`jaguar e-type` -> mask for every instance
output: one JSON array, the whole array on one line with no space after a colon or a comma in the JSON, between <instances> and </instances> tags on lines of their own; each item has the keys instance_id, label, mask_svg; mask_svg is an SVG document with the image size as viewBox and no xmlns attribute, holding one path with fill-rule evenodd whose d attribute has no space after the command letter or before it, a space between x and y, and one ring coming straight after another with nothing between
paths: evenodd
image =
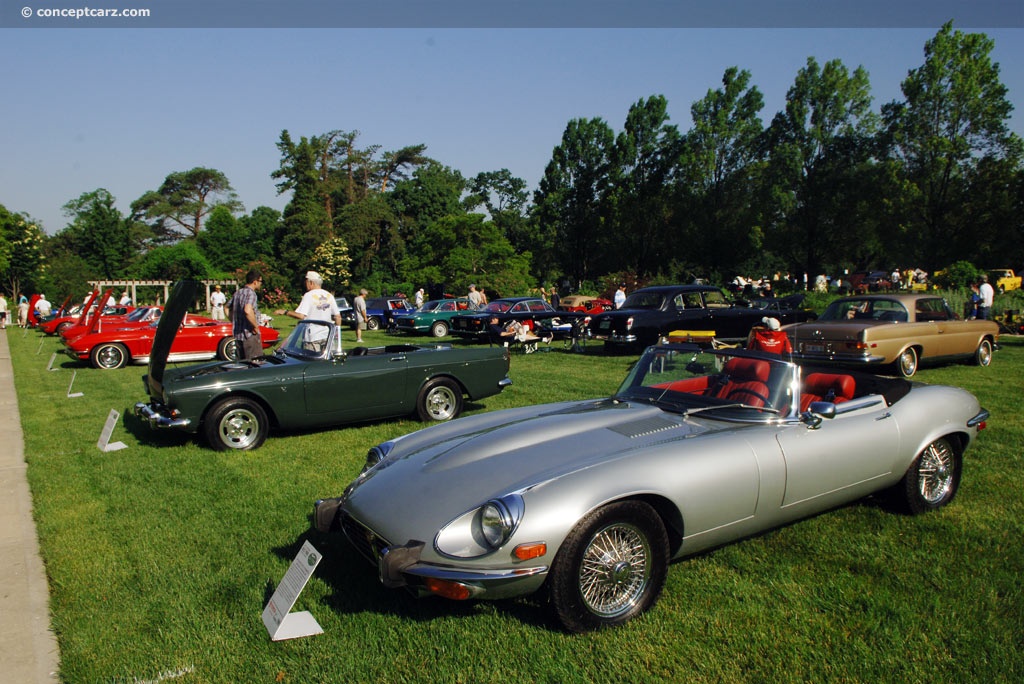
<instances>
[{"instance_id":1,"label":"jaguar e-type","mask_svg":"<svg viewBox=\"0 0 1024 684\"><path fill-rule=\"evenodd\" d=\"M415 413L424 421L447 421L461 414L464 394L474 401L496 394L512 383L508 376L510 361L508 348L453 349L450 345L421 346L404 344L342 350L342 329L329 322L306 319L299 323L276 353L246 362L219 362L167 370L167 354L183 312L178 299L188 302L195 298L186 281L175 286L159 325L145 385L150 401L135 404L135 413L156 428L170 428L192 433L201 432L213 449L254 450L265 442L271 427L288 430L320 428Z\"/></svg>"},{"instance_id":2,"label":"jaguar e-type","mask_svg":"<svg viewBox=\"0 0 1024 684\"><path fill-rule=\"evenodd\" d=\"M938 508L953 500L961 480L963 456L989 416L972 394L954 387L925 385L861 372L838 373L806 368L774 355L738 349L702 351L692 344L649 346L614 395L608 398L523 407L481 414L421 430L370 448L364 469L339 498L318 500L313 515L318 531L342 530L355 548L375 565L383 585L454 599L498 599L529 594L546 586L551 606L566 630L582 631L623 623L651 608L662 590L670 562L881 492L914 514Z\"/></svg>"}]
</instances>

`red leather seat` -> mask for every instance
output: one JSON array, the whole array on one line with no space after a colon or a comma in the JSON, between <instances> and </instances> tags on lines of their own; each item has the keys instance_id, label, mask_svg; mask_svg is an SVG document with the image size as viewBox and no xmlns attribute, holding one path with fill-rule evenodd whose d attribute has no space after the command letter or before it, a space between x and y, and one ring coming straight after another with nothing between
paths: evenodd
<instances>
[{"instance_id":1,"label":"red leather seat","mask_svg":"<svg viewBox=\"0 0 1024 684\"><path fill-rule=\"evenodd\" d=\"M854 397L856 383L851 375L823 373L811 373L804 380L801 396L801 412L808 410L810 403L817 401L830 401L837 404L847 401Z\"/></svg>"},{"instance_id":2,"label":"red leather seat","mask_svg":"<svg viewBox=\"0 0 1024 684\"><path fill-rule=\"evenodd\" d=\"M724 382L716 386L712 391L712 396L756 407L762 407L769 403L769 391L767 383L770 373L770 364L762 359L731 358L723 367L723 378Z\"/></svg>"}]
</instances>

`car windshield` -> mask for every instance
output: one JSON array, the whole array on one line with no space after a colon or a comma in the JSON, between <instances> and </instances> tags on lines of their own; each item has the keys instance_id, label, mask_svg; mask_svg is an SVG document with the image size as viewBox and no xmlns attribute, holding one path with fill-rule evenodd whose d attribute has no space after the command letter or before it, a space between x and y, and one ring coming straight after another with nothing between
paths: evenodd
<instances>
[{"instance_id":1,"label":"car windshield","mask_svg":"<svg viewBox=\"0 0 1024 684\"><path fill-rule=\"evenodd\" d=\"M693 345L682 344L649 347L631 370L615 396L618 400L650 402L665 410L682 413L700 412L710 418L729 420L766 421L789 414L797 370L794 364L763 354L750 353L743 350L706 350Z\"/></svg>"},{"instance_id":2,"label":"car windshield","mask_svg":"<svg viewBox=\"0 0 1024 684\"><path fill-rule=\"evenodd\" d=\"M135 322L149 320L158 320L161 310L150 307L142 307L137 309L136 309L127 315L125 320Z\"/></svg>"},{"instance_id":3,"label":"car windshield","mask_svg":"<svg viewBox=\"0 0 1024 684\"><path fill-rule=\"evenodd\" d=\"M660 292L644 291L637 291L627 297L621 308L628 309L650 309L655 310L660 309L662 305L663 297Z\"/></svg>"},{"instance_id":4,"label":"car windshield","mask_svg":"<svg viewBox=\"0 0 1024 684\"><path fill-rule=\"evenodd\" d=\"M336 335L337 329L329 322L304 319L294 329L280 349L283 353L293 356L305 358L322 358L328 351L341 353L341 335Z\"/></svg>"},{"instance_id":5,"label":"car windshield","mask_svg":"<svg viewBox=\"0 0 1024 684\"><path fill-rule=\"evenodd\" d=\"M430 301L424 302L418 310L422 312L437 311L443 302L445 300L432 300Z\"/></svg>"},{"instance_id":6,"label":"car windshield","mask_svg":"<svg viewBox=\"0 0 1024 684\"><path fill-rule=\"evenodd\" d=\"M886 299L858 298L850 298L833 301L818 320L823 321L842 321L853 320L901 322L908 322L908 312L902 303L896 300Z\"/></svg>"}]
</instances>

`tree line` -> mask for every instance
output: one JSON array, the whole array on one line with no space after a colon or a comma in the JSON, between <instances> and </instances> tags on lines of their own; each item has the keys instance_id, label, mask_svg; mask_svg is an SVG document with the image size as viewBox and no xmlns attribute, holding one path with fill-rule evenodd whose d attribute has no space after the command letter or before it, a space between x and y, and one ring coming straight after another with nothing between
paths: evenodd
<instances>
[{"instance_id":1,"label":"tree line","mask_svg":"<svg viewBox=\"0 0 1024 684\"><path fill-rule=\"evenodd\" d=\"M621 280L634 284L704 279L722 283L735 275L806 274L916 267L932 271L961 260L992 268L1024 265L1022 141L1007 125L1013 108L991 55L995 43L983 33L962 33L949 23L924 45L924 61L901 82L902 99L873 108L869 76L863 68L808 58L787 92L784 108L764 123L764 98L746 69L727 68L719 86L691 105L689 131L670 122L666 97L654 94L631 105L619 132L599 117L570 120L532 196L525 182L504 169L467 176L426 155L424 143L393 150L361 143L358 131L335 130L297 139L285 129L277 142L281 163L271 174L280 193L291 193L283 212L261 206L247 214L224 173L207 167L169 174L161 186L134 201L127 216L116 210L114 196L101 187L63 205L69 224L50 238L30 219L0 207L0 270L7 288L80 293L89 279L223 277L257 266L265 272L265 287L286 298L298 295L304 271L315 267L333 290L405 291L432 284L462 294L471 282L501 294L518 294L542 284L598 293Z\"/></svg>"}]
</instances>

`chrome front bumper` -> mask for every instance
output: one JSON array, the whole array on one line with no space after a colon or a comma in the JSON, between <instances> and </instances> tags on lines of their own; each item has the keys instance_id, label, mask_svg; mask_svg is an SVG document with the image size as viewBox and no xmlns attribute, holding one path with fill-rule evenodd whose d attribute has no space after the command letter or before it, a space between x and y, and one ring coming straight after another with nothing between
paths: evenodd
<instances>
[{"instance_id":1,"label":"chrome front bumper","mask_svg":"<svg viewBox=\"0 0 1024 684\"><path fill-rule=\"evenodd\" d=\"M154 428L172 428L181 429L186 428L191 425L191 420L187 418L174 418L165 414L166 408L162 406L158 407L148 403L135 403L134 412L136 416L146 421Z\"/></svg>"}]
</instances>

